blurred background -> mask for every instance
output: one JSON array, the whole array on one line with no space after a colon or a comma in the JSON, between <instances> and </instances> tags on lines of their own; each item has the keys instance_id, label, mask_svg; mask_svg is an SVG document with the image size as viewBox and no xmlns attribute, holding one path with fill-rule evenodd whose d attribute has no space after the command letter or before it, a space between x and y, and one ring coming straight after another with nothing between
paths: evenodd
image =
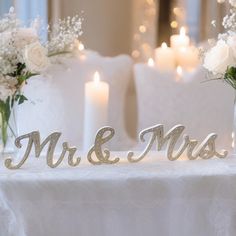
<instances>
[{"instance_id":1,"label":"blurred background","mask_svg":"<svg viewBox=\"0 0 236 236\"><path fill-rule=\"evenodd\" d=\"M0 15L6 14L11 6L14 6L18 17L23 21L25 25L29 25L32 19L39 16L45 27L59 19L78 14L84 19L82 26L83 32L78 48L81 54L76 60L67 67L71 70L59 71L49 89L61 91L56 97L56 103L64 97L68 97L66 106L62 103L62 111L54 112L51 119L52 127L55 126L54 118L66 113L63 107L69 107L74 104L74 115L64 117L59 125L53 130L65 127L64 133L73 130L73 123L70 117L75 117L74 123L78 129L77 134L83 129L84 83L92 78L91 74L98 70L102 71L103 79L110 85L111 94L114 98L109 99L110 119L110 124L118 130L123 130L132 141L137 139L137 133L144 128L159 123L164 123L169 128L178 123L182 123L189 127L188 133L197 138L203 139L206 134L213 131L221 135L223 143L231 144L233 110L232 106L233 96L231 92L220 84L211 83L203 84L198 82L206 79L206 74L200 65L199 54L197 47L204 44L209 38L216 38L218 34L223 31L222 20L229 8L228 4L218 4L216 0L0 0ZM36 114L35 119L39 119L38 113L42 115L50 110L46 105L43 110L39 107L41 103L37 103L35 110L32 114ZM118 141L120 147L130 146L127 137L121 134ZM48 97L51 92L45 93L45 83L41 86L36 83L35 88L41 88L42 92L39 97ZM45 127L45 123L41 122L41 130L45 130L46 136L50 129ZM28 89L34 92L29 97L34 97L35 90L33 86ZM23 133L34 130L34 127L29 127ZM75 136L75 143L83 138ZM42 31L42 37L47 39L47 34ZM68 132L66 139L68 140L72 135ZM216 20L215 27L212 26L212 20ZM25 116L21 119L27 124ZM184 44L175 46L175 42ZM180 32L184 27L184 35ZM52 92L51 98L55 99ZM82 121L77 121L79 116ZM47 118L46 123L50 128ZM215 91L213 97L211 91ZM72 82L68 83L69 77ZM120 125L118 120L123 121ZM25 110L30 110L27 106ZM61 80L61 84L57 81Z\"/></svg>"},{"instance_id":2,"label":"blurred background","mask_svg":"<svg viewBox=\"0 0 236 236\"><path fill-rule=\"evenodd\" d=\"M145 61L151 56L153 49L160 45L164 41L168 43L170 35L178 32L181 26L185 26L192 40L197 43L216 36L222 29L221 24L221 19L227 9L227 4L219 5L216 0L118 0L37 0L0 0L0 13L3 14L8 11L10 6L15 6L18 15L26 24L31 19L39 15L44 21L46 26L47 22L52 22L58 18L63 18L70 15L77 14L83 16L84 20L83 29L84 33L81 39L86 48L96 51L105 56L114 56L120 54L129 54L137 61ZM210 27L212 19L217 19L216 28Z\"/></svg>"}]
</instances>

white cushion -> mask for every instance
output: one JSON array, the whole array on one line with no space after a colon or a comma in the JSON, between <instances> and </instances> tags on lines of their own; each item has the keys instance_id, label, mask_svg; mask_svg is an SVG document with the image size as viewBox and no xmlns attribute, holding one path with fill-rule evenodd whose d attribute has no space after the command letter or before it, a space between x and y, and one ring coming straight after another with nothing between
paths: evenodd
<instances>
[{"instance_id":1,"label":"white cushion","mask_svg":"<svg viewBox=\"0 0 236 236\"><path fill-rule=\"evenodd\" d=\"M200 66L196 72L188 75L188 77L185 76L184 81L175 82L175 73L163 74L155 69L141 64L137 64L134 69L135 73L135 79L137 91L138 103L138 127L139 131L145 128L158 124L164 124L166 131L175 125L180 124L186 125L185 133L190 135L191 138L201 141L210 133L216 133L219 135L217 143L219 147L230 149L232 144L233 116L233 110L234 90L229 86L221 81L212 81L201 83L207 80L206 75L206 71Z\"/></svg>"},{"instance_id":2,"label":"white cushion","mask_svg":"<svg viewBox=\"0 0 236 236\"><path fill-rule=\"evenodd\" d=\"M127 149L133 142L129 138L126 132L124 122L124 112L125 96L128 85L132 76L132 59L128 56L123 55L112 58L107 57L103 57L95 53L87 53L85 57L81 59L77 58L68 58L61 60L61 64L53 67L50 71L50 76L46 77L38 76L30 79L27 86L24 87L24 93L31 101L25 103L18 108L18 121L19 133L22 134L35 130L39 130L44 138L54 131L60 131L64 134L60 141L68 141L70 144L82 149L83 145L83 138L84 100L84 85L87 80L92 80L94 72L97 70L102 74L102 79L108 82L110 87L110 92L108 117L108 124L115 128L116 135L110 145L110 148L117 150Z\"/></svg>"}]
</instances>

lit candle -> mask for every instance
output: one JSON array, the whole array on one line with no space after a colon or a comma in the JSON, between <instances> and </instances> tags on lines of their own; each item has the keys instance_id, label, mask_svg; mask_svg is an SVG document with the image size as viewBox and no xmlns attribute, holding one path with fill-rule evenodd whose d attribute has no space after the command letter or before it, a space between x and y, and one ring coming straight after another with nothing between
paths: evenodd
<instances>
[{"instance_id":1,"label":"lit candle","mask_svg":"<svg viewBox=\"0 0 236 236\"><path fill-rule=\"evenodd\" d=\"M199 56L199 51L194 47L182 47L178 49L176 54L177 56L177 61L178 65L179 65L185 70L191 71L195 69L199 64L200 63Z\"/></svg>"},{"instance_id":2,"label":"lit candle","mask_svg":"<svg viewBox=\"0 0 236 236\"><path fill-rule=\"evenodd\" d=\"M84 127L84 150L87 150L93 145L95 136L97 131L104 126L107 125L108 102L109 94L109 86L106 82L100 81L100 76L99 72L96 71L94 74L93 81L87 82L85 85L85 104Z\"/></svg>"},{"instance_id":3,"label":"lit candle","mask_svg":"<svg viewBox=\"0 0 236 236\"><path fill-rule=\"evenodd\" d=\"M186 31L184 27L181 27L180 32L179 34L173 35L172 35L170 39L171 43L171 48L173 48L175 50L181 47L188 47L190 43L190 38L186 35Z\"/></svg>"},{"instance_id":4,"label":"lit candle","mask_svg":"<svg viewBox=\"0 0 236 236\"><path fill-rule=\"evenodd\" d=\"M154 60L151 58L149 58L148 61L148 66L150 67L154 67Z\"/></svg>"},{"instance_id":5,"label":"lit candle","mask_svg":"<svg viewBox=\"0 0 236 236\"><path fill-rule=\"evenodd\" d=\"M163 71L174 70L175 68L175 54L173 50L174 49L169 48L165 42L163 42L160 48L155 49L155 59L156 65L158 69Z\"/></svg>"},{"instance_id":6,"label":"lit candle","mask_svg":"<svg viewBox=\"0 0 236 236\"><path fill-rule=\"evenodd\" d=\"M81 51L85 50L84 49L84 47L83 43L79 42L78 46L78 50Z\"/></svg>"}]
</instances>

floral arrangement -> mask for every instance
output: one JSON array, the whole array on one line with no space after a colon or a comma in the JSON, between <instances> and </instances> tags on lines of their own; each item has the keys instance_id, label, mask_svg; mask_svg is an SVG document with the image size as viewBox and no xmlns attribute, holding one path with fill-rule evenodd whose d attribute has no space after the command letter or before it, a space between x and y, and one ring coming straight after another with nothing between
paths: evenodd
<instances>
[{"instance_id":1,"label":"floral arrangement","mask_svg":"<svg viewBox=\"0 0 236 236\"><path fill-rule=\"evenodd\" d=\"M210 79L220 79L226 82L230 85L236 90L236 0L228 0L230 6L230 10L229 14L224 17L222 24L226 32L218 35L218 40L212 46L209 50L205 52L204 57L204 62L203 66L209 71L209 75ZM225 3L226 0L218 0L218 3ZM213 21L212 24L215 25L215 21Z\"/></svg>"},{"instance_id":2,"label":"floral arrangement","mask_svg":"<svg viewBox=\"0 0 236 236\"><path fill-rule=\"evenodd\" d=\"M0 100L1 136L4 147L7 141L8 136L7 133L9 129L12 129L9 124L9 120L14 106L15 104L19 105L25 102L28 99L21 93L21 88L26 85L28 80L33 76L45 73L50 64L54 62L52 58L60 54L71 53L78 42L78 38L82 33L81 27L82 22L81 18L77 15L73 17L68 17L64 20L60 20L47 28L48 40L44 42L40 38L39 34L40 30L40 21L38 18L32 21L31 26L27 28L21 24L20 20L17 18L13 7L11 7L9 13L4 16L0 21Z\"/></svg>"}]
</instances>

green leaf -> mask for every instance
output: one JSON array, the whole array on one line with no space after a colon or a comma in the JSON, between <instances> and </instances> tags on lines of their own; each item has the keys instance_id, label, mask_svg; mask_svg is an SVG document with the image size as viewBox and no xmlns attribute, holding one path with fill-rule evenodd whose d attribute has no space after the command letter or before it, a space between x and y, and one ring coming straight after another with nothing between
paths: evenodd
<instances>
[{"instance_id":1,"label":"green leaf","mask_svg":"<svg viewBox=\"0 0 236 236\"><path fill-rule=\"evenodd\" d=\"M224 76L224 80L235 89L236 89L236 67L228 67Z\"/></svg>"},{"instance_id":2,"label":"green leaf","mask_svg":"<svg viewBox=\"0 0 236 236\"><path fill-rule=\"evenodd\" d=\"M16 77L21 76L23 71L26 67L26 65L22 63L18 63L17 66L16 71L12 72L14 73L7 74L12 77Z\"/></svg>"},{"instance_id":3,"label":"green leaf","mask_svg":"<svg viewBox=\"0 0 236 236\"><path fill-rule=\"evenodd\" d=\"M11 99L11 108L13 108L15 100L14 97Z\"/></svg>"},{"instance_id":4,"label":"green leaf","mask_svg":"<svg viewBox=\"0 0 236 236\"><path fill-rule=\"evenodd\" d=\"M18 105L22 104L23 103L28 100L24 95L19 95Z\"/></svg>"},{"instance_id":5,"label":"green leaf","mask_svg":"<svg viewBox=\"0 0 236 236\"><path fill-rule=\"evenodd\" d=\"M17 78L18 82L20 85L26 81L33 76L39 75L37 73L33 73L27 72L27 73L22 75Z\"/></svg>"}]
</instances>

